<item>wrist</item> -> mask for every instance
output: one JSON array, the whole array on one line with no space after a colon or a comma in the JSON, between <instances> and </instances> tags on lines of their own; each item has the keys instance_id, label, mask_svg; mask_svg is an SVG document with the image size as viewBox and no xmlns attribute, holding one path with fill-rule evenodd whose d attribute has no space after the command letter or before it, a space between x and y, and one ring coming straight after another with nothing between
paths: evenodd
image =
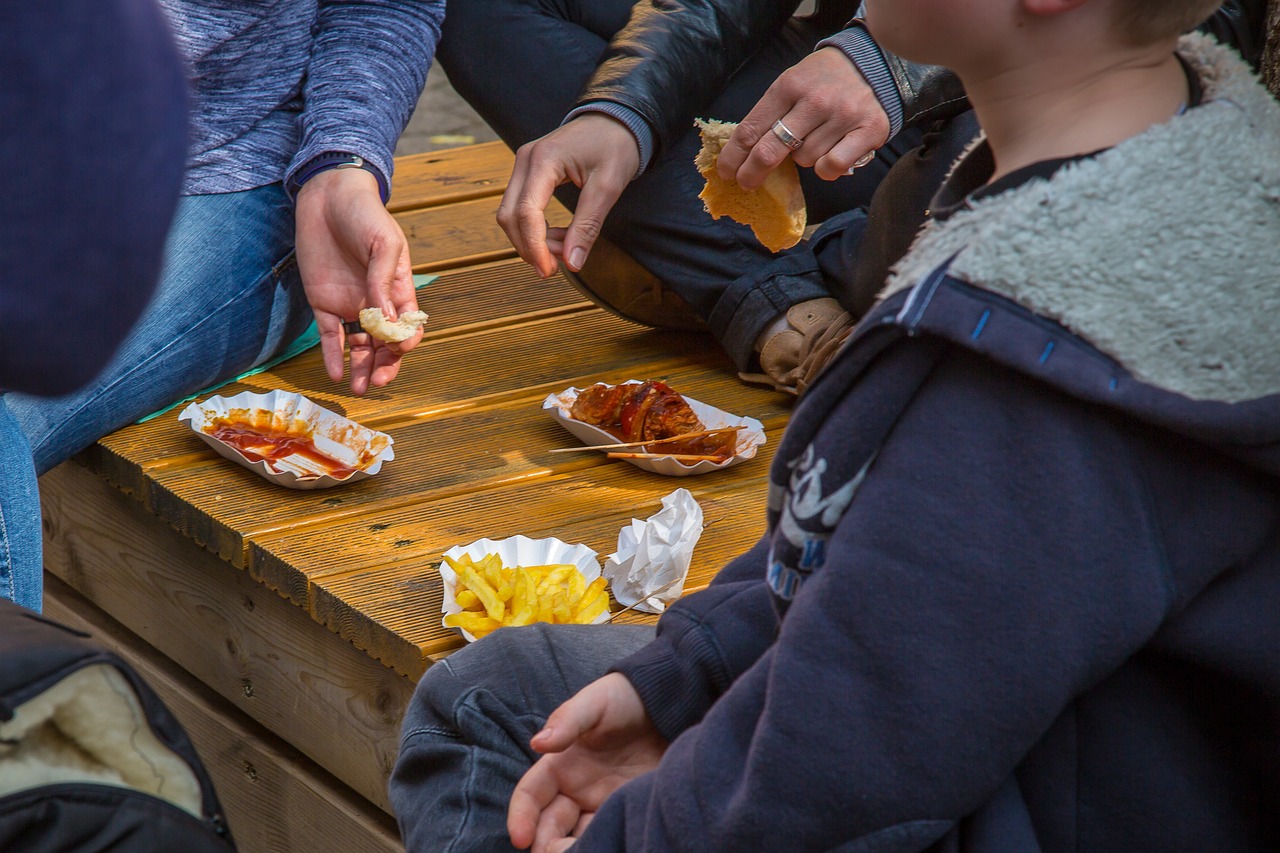
<instances>
[{"instance_id":1,"label":"wrist","mask_svg":"<svg viewBox=\"0 0 1280 853\"><path fill-rule=\"evenodd\" d=\"M347 152L325 152L310 159L295 171L288 179L285 189L289 196L296 202L299 193L306 184L321 175L335 172L358 171L367 173L373 178L381 201L384 205L389 198L389 186L386 178L379 169L363 157Z\"/></svg>"}]
</instances>

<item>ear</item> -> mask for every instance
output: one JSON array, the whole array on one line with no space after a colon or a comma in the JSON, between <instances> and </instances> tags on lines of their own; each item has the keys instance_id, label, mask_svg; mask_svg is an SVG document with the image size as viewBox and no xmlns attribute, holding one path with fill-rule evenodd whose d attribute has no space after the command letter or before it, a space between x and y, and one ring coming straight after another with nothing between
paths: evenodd
<instances>
[{"instance_id":1,"label":"ear","mask_svg":"<svg viewBox=\"0 0 1280 853\"><path fill-rule=\"evenodd\" d=\"M1028 14L1038 16L1050 16L1073 10L1086 4L1089 0L1020 0L1023 10Z\"/></svg>"}]
</instances>

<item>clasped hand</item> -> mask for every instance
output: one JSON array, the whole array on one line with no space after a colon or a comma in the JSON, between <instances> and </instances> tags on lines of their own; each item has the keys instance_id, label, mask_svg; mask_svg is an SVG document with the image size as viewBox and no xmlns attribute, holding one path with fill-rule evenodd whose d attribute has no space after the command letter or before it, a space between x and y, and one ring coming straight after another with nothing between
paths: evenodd
<instances>
[{"instance_id":1,"label":"clasped hand","mask_svg":"<svg viewBox=\"0 0 1280 853\"><path fill-rule=\"evenodd\" d=\"M344 349L350 350L350 386L353 394L363 395L371 385L378 388L392 381L399 371L401 358L421 340L422 330L401 343L386 343L364 333L345 335L342 321L355 319L362 307L379 307L389 318L418 308L405 235L382 203L374 176L360 169L331 169L307 181L298 192L296 208L296 251L302 281L316 319L326 372L335 383L344 379Z\"/></svg>"},{"instance_id":2,"label":"clasped hand","mask_svg":"<svg viewBox=\"0 0 1280 853\"><path fill-rule=\"evenodd\" d=\"M570 848L608 796L627 781L656 768L668 744L656 730L631 682L619 673L610 673L583 688L558 708L531 741L531 747L542 755L516 785L508 809L508 831L514 847L522 849L532 846L532 853L562 853Z\"/></svg>"}]
</instances>

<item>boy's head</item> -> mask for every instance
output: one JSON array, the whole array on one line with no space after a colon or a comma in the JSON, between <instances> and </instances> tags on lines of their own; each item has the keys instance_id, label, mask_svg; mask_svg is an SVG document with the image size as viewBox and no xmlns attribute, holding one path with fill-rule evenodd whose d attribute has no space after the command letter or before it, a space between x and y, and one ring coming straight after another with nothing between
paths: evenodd
<instances>
[{"instance_id":1,"label":"boy's head","mask_svg":"<svg viewBox=\"0 0 1280 853\"><path fill-rule=\"evenodd\" d=\"M868 0L865 11L868 25L879 42L892 51L914 61L944 65L962 73L967 68L988 68L1009 56L1020 62L1044 56L1045 49L1065 56L1085 46L1108 44L1120 49L1140 49L1166 45L1171 49L1176 37L1206 20L1220 4L1215 0Z\"/></svg>"}]
</instances>

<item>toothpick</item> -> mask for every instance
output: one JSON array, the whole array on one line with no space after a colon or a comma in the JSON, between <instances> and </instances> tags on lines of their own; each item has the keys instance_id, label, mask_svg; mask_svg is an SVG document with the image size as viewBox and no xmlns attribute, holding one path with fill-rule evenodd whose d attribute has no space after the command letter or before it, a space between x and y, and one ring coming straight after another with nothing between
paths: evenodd
<instances>
[{"instance_id":1,"label":"toothpick","mask_svg":"<svg viewBox=\"0 0 1280 853\"><path fill-rule=\"evenodd\" d=\"M671 459L683 462L714 461L726 461L730 456L683 454L641 453L624 452L609 452L606 458L615 459Z\"/></svg>"},{"instance_id":2,"label":"toothpick","mask_svg":"<svg viewBox=\"0 0 1280 853\"><path fill-rule=\"evenodd\" d=\"M555 453L619 449L634 447L640 447L703 437L721 433L746 429L748 425L736 425L733 426L704 430L661 439L591 446L573 447L552 449L546 452Z\"/></svg>"}]
</instances>

